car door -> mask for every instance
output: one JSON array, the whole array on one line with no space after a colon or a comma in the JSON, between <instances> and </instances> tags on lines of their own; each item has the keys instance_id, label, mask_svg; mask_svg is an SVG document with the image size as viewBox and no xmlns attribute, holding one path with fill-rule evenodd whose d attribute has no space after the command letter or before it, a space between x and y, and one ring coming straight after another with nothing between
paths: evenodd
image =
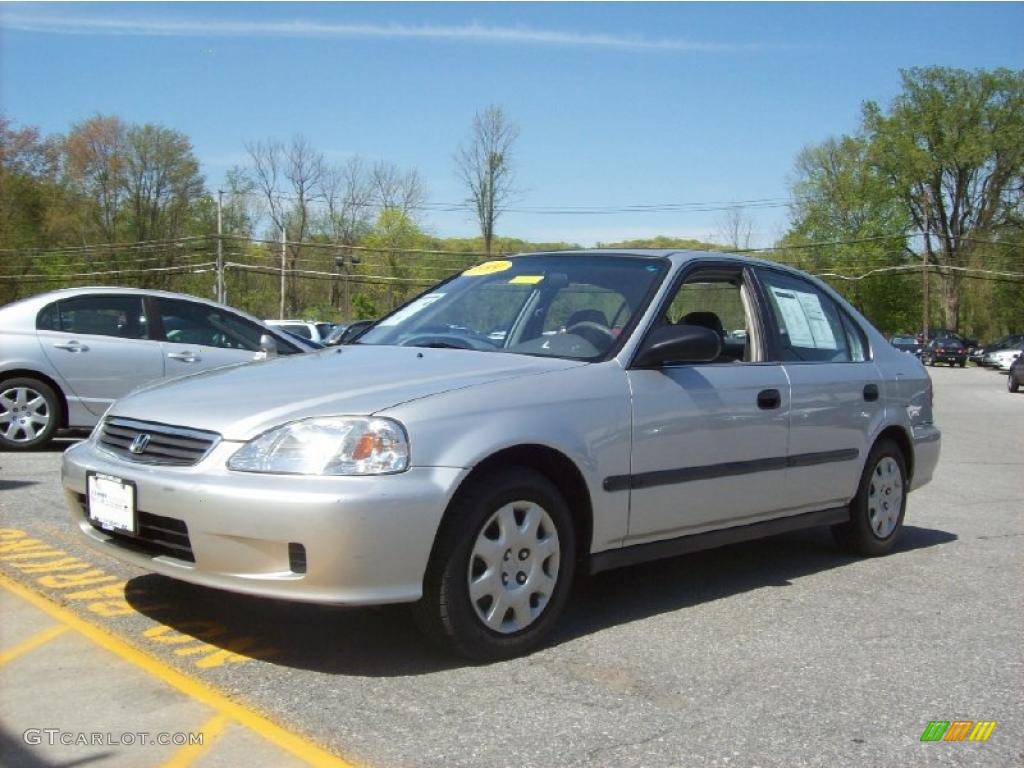
<instances>
[{"instance_id":1,"label":"car door","mask_svg":"<svg viewBox=\"0 0 1024 768\"><path fill-rule=\"evenodd\" d=\"M662 323L696 324L714 328L723 338L723 355L712 363L670 365L654 370L630 369L628 374L632 397L632 454L629 478L617 480L631 488L629 530L626 543L633 544L748 523L781 515L788 505L784 482L789 421L789 385L782 364L768 359L763 343L763 322L749 270L734 266L699 266L686 274L654 325Z\"/></svg>"},{"instance_id":2,"label":"car door","mask_svg":"<svg viewBox=\"0 0 1024 768\"><path fill-rule=\"evenodd\" d=\"M155 298L162 337L161 345L166 364L166 376L170 378L235 363L248 362L264 357L260 351L260 337L267 332L265 328L223 308L201 302L163 297Z\"/></svg>"},{"instance_id":3,"label":"car door","mask_svg":"<svg viewBox=\"0 0 1024 768\"><path fill-rule=\"evenodd\" d=\"M45 307L37 317L37 337L45 356L63 379L71 393L93 414L101 416L113 401L141 385L164 377L164 365L159 342L150 338L150 326L141 294L120 293L110 294L97 293L63 298Z\"/></svg>"},{"instance_id":4,"label":"car door","mask_svg":"<svg viewBox=\"0 0 1024 768\"><path fill-rule=\"evenodd\" d=\"M780 270L764 267L758 270L770 310L771 332L790 383L791 393L787 488L793 504L803 510L822 509L844 505L854 496L875 424L880 420L884 406L881 373L869 359L867 339L847 312L822 289L802 277Z\"/></svg>"}]
</instances>

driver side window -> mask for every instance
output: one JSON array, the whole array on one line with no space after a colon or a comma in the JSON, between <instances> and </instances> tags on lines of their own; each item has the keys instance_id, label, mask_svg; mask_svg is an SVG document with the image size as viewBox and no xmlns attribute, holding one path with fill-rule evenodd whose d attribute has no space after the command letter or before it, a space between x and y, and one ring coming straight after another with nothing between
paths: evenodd
<instances>
[{"instance_id":1,"label":"driver side window","mask_svg":"<svg viewBox=\"0 0 1024 768\"><path fill-rule=\"evenodd\" d=\"M703 326L716 332L721 340L721 355L714 362L719 363L756 361L760 359L755 327L751 321L752 314L748 291L740 273L699 272L688 277L680 286L661 319L662 324Z\"/></svg>"}]
</instances>

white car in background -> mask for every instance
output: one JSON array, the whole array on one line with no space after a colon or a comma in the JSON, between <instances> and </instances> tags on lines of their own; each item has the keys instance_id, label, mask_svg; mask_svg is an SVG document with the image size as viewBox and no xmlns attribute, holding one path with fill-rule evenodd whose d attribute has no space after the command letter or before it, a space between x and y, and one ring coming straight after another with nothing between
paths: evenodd
<instances>
[{"instance_id":1,"label":"white car in background","mask_svg":"<svg viewBox=\"0 0 1024 768\"><path fill-rule=\"evenodd\" d=\"M333 328L333 324L327 322L317 321L291 320L275 320L269 319L264 322L270 326L275 327L300 338L323 344Z\"/></svg>"},{"instance_id":2,"label":"white car in background","mask_svg":"<svg viewBox=\"0 0 1024 768\"><path fill-rule=\"evenodd\" d=\"M1008 371L1015 360L1022 354L1022 348L1010 348L1008 349L1000 349L986 355L985 360L985 364L995 367L1001 371Z\"/></svg>"}]
</instances>

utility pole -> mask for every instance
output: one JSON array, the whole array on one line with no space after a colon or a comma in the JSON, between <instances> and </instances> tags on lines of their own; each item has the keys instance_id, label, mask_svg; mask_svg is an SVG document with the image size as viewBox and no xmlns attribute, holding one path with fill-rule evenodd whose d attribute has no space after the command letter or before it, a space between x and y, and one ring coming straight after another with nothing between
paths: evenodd
<instances>
[{"instance_id":1,"label":"utility pole","mask_svg":"<svg viewBox=\"0 0 1024 768\"><path fill-rule=\"evenodd\" d=\"M216 272L216 287L217 301L220 303L226 303L226 287L224 271L223 246L222 191L218 189L217 210L217 249Z\"/></svg>"},{"instance_id":2,"label":"utility pole","mask_svg":"<svg viewBox=\"0 0 1024 768\"><path fill-rule=\"evenodd\" d=\"M280 298L279 319L285 320L285 284L286 280L285 276L286 262L286 229L282 225L281 232L281 256L280 279Z\"/></svg>"},{"instance_id":3,"label":"utility pole","mask_svg":"<svg viewBox=\"0 0 1024 768\"><path fill-rule=\"evenodd\" d=\"M351 319L351 303L350 282L349 278L350 272L349 250L345 249L342 254L342 296L342 307L343 319L347 321Z\"/></svg>"},{"instance_id":4,"label":"utility pole","mask_svg":"<svg viewBox=\"0 0 1024 768\"><path fill-rule=\"evenodd\" d=\"M924 242L922 261L922 279L923 307L922 311L923 319L923 344L928 344L930 314L929 310L930 304L930 289L929 264L931 248L930 239L930 191L926 189L923 200Z\"/></svg>"}]
</instances>

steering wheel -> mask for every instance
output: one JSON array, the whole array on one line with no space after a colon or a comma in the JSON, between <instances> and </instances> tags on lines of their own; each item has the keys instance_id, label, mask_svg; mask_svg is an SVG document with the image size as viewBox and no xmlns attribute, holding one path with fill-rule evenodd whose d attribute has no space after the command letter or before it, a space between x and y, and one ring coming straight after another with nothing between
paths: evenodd
<instances>
[{"instance_id":1,"label":"steering wheel","mask_svg":"<svg viewBox=\"0 0 1024 768\"><path fill-rule=\"evenodd\" d=\"M610 330L598 322L592 321L580 321L566 328L566 334L573 334L581 337L591 344L597 349L603 351L609 348L615 342L615 337Z\"/></svg>"},{"instance_id":2,"label":"steering wheel","mask_svg":"<svg viewBox=\"0 0 1024 768\"><path fill-rule=\"evenodd\" d=\"M411 346L431 348L448 348L473 350L484 349L485 347L476 345L471 339L456 334L446 333L419 333L399 342L399 346Z\"/></svg>"}]
</instances>

